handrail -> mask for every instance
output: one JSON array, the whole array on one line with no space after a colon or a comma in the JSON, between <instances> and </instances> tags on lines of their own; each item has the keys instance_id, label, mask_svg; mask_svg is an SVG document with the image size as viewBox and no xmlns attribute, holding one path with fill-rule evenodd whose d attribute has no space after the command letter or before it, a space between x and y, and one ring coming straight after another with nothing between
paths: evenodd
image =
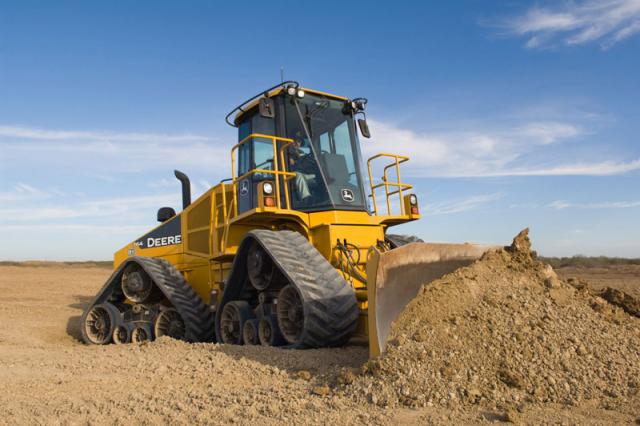
<instances>
[{"instance_id":1,"label":"handrail","mask_svg":"<svg viewBox=\"0 0 640 426\"><path fill-rule=\"evenodd\" d=\"M273 86L246 100L242 103L229 112L225 118L226 123L233 127L238 127L235 123L235 118L234 122L230 122L229 119L236 111L238 111L243 113L247 111L243 107L258 98L262 96L268 97L271 91L280 87L284 87L287 85L291 85L297 89L300 85L297 81L293 81L285 81Z\"/></svg>"},{"instance_id":2,"label":"handrail","mask_svg":"<svg viewBox=\"0 0 640 426\"><path fill-rule=\"evenodd\" d=\"M231 148L232 175L231 182L232 199L227 208L226 203L226 193L225 184L222 183L224 217L224 221L221 242L222 243L221 252L225 252L228 244L230 222L232 218L238 216L238 198L237 194L238 182L257 173L269 174L274 176L276 192L276 206L282 209L280 193L280 177L283 177L283 184L285 199L285 208L290 210L290 199L287 180L296 176L296 173L286 171L286 166L284 160L284 148L293 143L292 139L257 133L253 133L244 138ZM273 149L273 170L263 169L252 169L238 177L236 169L235 153L242 145L253 139L266 139L271 141ZM280 170L278 162L278 142L283 142L280 151L280 160L283 170Z\"/></svg>"},{"instance_id":3,"label":"handrail","mask_svg":"<svg viewBox=\"0 0 640 426\"><path fill-rule=\"evenodd\" d=\"M232 172L233 198L235 215L238 216L237 193L237 182L251 175L258 173L270 174L274 175L276 192L276 206L281 209L279 176L283 176L285 184L288 177L294 177L296 173L279 170L278 162L277 141L285 142L285 147L294 142L292 139L257 133L252 133L233 146L231 150ZM247 142L256 138L261 139L267 139L271 141L273 149L273 170L263 169L252 169L240 176L236 176L235 157L235 152L241 146ZM288 189L286 183L284 186L286 205L286 209L290 208ZM284 156L281 150L282 163L282 167L286 169L284 162Z\"/></svg>"},{"instance_id":4,"label":"handrail","mask_svg":"<svg viewBox=\"0 0 640 426\"><path fill-rule=\"evenodd\" d=\"M403 196L402 191L411 189L413 186L401 182L400 165L409 160L408 156L386 153L380 153L369 158L367 162L369 181L371 189L371 195L374 213L376 215L378 215L377 201L375 193L377 188L384 187L387 209L387 214L391 216L391 196L398 194L400 202L400 211L401 215L406 214L404 210ZM390 163L384 166L383 173L382 182L378 184L374 184L372 173L372 161L384 157L393 159ZM397 181L393 182L389 182L388 170L395 167ZM389 192L389 186L397 188L397 189Z\"/></svg>"}]
</instances>

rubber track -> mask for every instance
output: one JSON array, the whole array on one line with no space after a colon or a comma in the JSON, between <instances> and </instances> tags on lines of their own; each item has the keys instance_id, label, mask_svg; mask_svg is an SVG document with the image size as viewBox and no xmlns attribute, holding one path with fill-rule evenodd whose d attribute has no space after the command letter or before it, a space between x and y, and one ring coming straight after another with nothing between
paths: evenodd
<instances>
[{"instance_id":1,"label":"rubber track","mask_svg":"<svg viewBox=\"0 0 640 426\"><path fill-rule=\"evenodd\" d=\"M186 340L194 342L203 341L212 341L214 336L214 317L213 313L184 278L180 272L169 262L161 258L133 257L128 259L114 272L86 309L82 316L82 334L85 342L90 343L85 335L84 325L86 316L94 305L115 299L123 298L120 288L121 277L125 268L132 263L138 264L151 278L181 316L185 323Z\"/></svg>"},{"instance_id":2,"label":"rubber track","mask_svg":"<svg viewBox=\"0 0 640 426\"><path fill-rule=\"evenodd\" d=\"M355 330L359 312L354 291L339 273L305 237L294 231L253 230L248 233L241 243L234 261L233 268L226 285L216 319L216 334L221 342L219 326L221 309L229 301L241 299L245 291L245 286L250 286L247 279L247 269L246 260L249 247L254 240L262 246L289 281L298 288L303 304L304 318L304 327L298 344L288 346L295 348L312 348L334 346L340 346L346 343Z\"/></svg>"},{"instance_id":3,"label":"rubber track","mask_svg":"<svg viewBox=\"0 0 640 426\"><path fill-rule=\"evenodd\" d=\"M392 249L411 243L416 242L424 242L423 240L413 235L389 234L385 234L385 240L390 244Z\"/></svg>"}]
</instances>

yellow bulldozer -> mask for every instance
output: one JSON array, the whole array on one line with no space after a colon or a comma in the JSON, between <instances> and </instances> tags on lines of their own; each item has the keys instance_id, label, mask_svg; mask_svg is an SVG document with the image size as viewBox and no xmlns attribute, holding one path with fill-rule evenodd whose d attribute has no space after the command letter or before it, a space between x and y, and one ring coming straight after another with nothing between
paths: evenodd
<instances>
[{"instance_id":1,"label":"yellow bulldozer","mask_svg":"<svg viewBox=\"0 0 640 426\"><path fill-rule=\"evenodd\" d=\"M355 336L368 336L371 356L377 356L384 348L389 326L420 286L478 258L485 248L468 244L425 244L416 238L388 233L389 227L420 219L418 200L410 185L401 181L401 164L409 160L406 156L382 152L362 162L359 136L370 138L365 112L366 98L351 99L301 87L296 81L286 81L262 92L239 105L226 116L227 123L238 129L238 141L231 149L231 178L222 181L192 202L189 178L178 170L174 173L182 185L183 210L178 214L170 207L159 208L157 216L160 225L118 250L114 256L114 272L83 313L81 329L84 341L90 344L141 342L165 335L189 341L215 341L228 344L257 344L295 348L339 347Z\"/></svg>"}]
</instances>

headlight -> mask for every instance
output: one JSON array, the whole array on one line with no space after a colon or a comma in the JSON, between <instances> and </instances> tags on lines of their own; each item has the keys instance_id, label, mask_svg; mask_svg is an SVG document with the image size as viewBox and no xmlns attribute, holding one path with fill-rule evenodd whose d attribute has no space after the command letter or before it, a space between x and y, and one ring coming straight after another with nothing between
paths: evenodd
<instances>
[{"instance_id":1,"label":"headlight","mask_svg":"<svg viewBox=\"0 0 640 426\"><path fill-rule=\"evenodd\" d=\"M296 95L296 87L294 86L288 86L286 90L288 95L292 96Z\"/></svg>"},{"instance_id":2,"label":"headlight","mask_svg":"<svg viewBox=\"0 0 640 426\"><path fill-rule=\"evenodd\" d=\"M272 183L268 182L265 182L263 185L263 191L266 195L270 195L272 194L274 189Z\"/></svg>"},{"instance_id":3,"label":"headlight","mask_svg":"<svg viewBox=\"0 0 640 426\"><path fill-rule=\"evenodd\" d=\"M302 98L306 95L305 94L304 90L300 89L297 92L297 93L298 98Z\"/></svg>"},{"instance_id":4,"label":"headlight","mask_svg":"<svg viewBox=\"0 0 640 426\"><path fill-rule=\"evenodd\" d=\"M415 194L411 194L409 200L411 205L417 205L417 196Z\"/></svg>"}]
</instances>

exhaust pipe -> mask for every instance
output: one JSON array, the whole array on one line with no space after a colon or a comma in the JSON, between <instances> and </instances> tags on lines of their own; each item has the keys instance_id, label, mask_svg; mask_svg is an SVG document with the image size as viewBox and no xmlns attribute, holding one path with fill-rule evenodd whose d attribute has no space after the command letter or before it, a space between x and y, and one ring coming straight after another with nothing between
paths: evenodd
<instances>
[{"instance_id":1,"label":"exhaust pipe","mask_svg":"<svg viewBox=\"0 0 640 426\"><path fill-rule=\"evenodd\" d=\"M183 209L186 209L191 203L191 196L190 181L187 175L182 172L178 170L174 170L175 177L181 182L182 190L182 197Z\"/></svg>"}]
</instances>

